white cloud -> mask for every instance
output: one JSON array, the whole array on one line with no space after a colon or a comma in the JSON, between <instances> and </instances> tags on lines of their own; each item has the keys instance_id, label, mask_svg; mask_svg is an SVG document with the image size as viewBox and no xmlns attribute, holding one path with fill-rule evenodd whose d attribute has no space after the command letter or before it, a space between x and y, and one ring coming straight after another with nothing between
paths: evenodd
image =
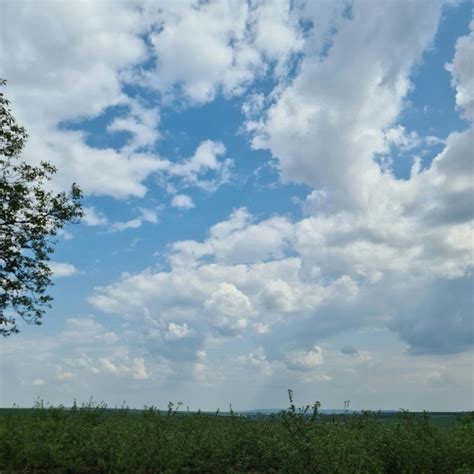
<instances>
[{"instance_id":1,"label":"white cloud","mask_svg":"<svg viewBox=\"0 0 474 474\"><path fill-rule=\"evenodd\" d=\"M133 275L125 275L114 284L98 289L90 299L91 303L101 310L145 321L148 344L155 348L161 344L160 353L166 352L167 357L174 357L183 347L168 347L166 341L187 338L187 356L195 358L209 340L249 333L262 334L271 333L271 327L280 321L309 317L326 304L344 304L358 297L359 289L355 281L348 275L336 275L330 280L306 276L302 260L298 257L288 257L281 248L291 226L291 222L276 225L272 219L256 224L246 210L241 209L236 211L225 221L210 229L209 238L203 243L190 241L178 242L172 248L169 258L171 268L170 272L149 270ZM254 236L261 232L268 258L268 262L254 253ZM334 325L344 324L345 317ZM142 308L147 308L145 315Z\"/></svg>"},{"instance_id":2,"label":"white cloud","mask_svg":"<svg viewBox=\"0 0 474 474\"><path fill-rule=\"evenodd\" d=\"M197 146L193 155L184 159L173 161L169 159L160 159L157 169L157 182L169 193L173 194L180 190L192 187L209 192L214 192L221 186L229 182L231 175L231 170L234 164L233 160L225 157L226 152L226 148L222 142L209 140L204 140ZM187 195L179 194L175 196L176 200L171 203L175 208L177 203L185 203L187 207L193 201Z\"/></svg>"},{"instance_id":3,"label":"white cloud","mask_svg":"<svg viewBox=\"0 0 474 474\"><path fill-rule=\"evenodd\" d=\"M53 182L59 187L66 188L73 182L78 182L85 193L117 197L144 196L146 189L142 182L151 173L159 168L159 161L145 154L131 153L131 149L144 145L143 130L134 129L134 145L121 151L95 148L87 144L85 134L64 130L59 127L65 121L97 116L113 105L131 105L132 109L128 123L138 115L149 128L153 128L146 114L123 93L120 78L121 72L146 59L146 47L139 35L146 27L146 23L133 2L119 2L111 15L109 3L89 1L78 3L49 2L47 6L20 1L2 5L3 24L1 39L5 52L2 56L2 73L9 81L7 95L11 100L16 118L29 131L30 139L24 151L24 158L35 163L44 158L58 167L59 171ZM151 144L151 138L144 141Z\"/></svg>"},{"instance_id":4,"label":"white cloud","mask_svg":"<svg viewBox=\"0 0 474 474\"><path fill-rule=\"evenodd\" d=\"M121 360L113 357L100 358L100 370L106 373L116 376L121 376L130 377L136 380L145 380L149 378L149 376L146 371L145 363L143 358L135 358L131 360L127 358Z\"/></svg>"},{"instance_id":5,"label":"white cloud","mask_svg":"<svg viewBox=\"0 0 474 474\"><path fill-rule=\"evenodd\" d=\"M147 176L162 169L164 165L162 161L150 155L143 153L127 153L108 148L98 149L85 144L85 137L83 132L50 130L38 133L34 128L30 128L26 125L31 135L23 154L24 158L36 164L40 159L46 159L55 165L60 170L54 180L56 186L65 189L73 182L80 183L81 189L87 194L100 196L107 195L117 198L125 198L129 196L144 197L148 189L141 183Z\"/></svg>"},{"instance_id":6,"label":"white cloud","mask_svg":"<svg viewBox=\"0 0 474 474\"><path fill-rule=\"evenodd\" d=\"M456 90L456 102L457 106L460 110L462 115L471 120L474 120L474 83L473 62L472 58L474 54L474 19L470 24L470 34L459 38L456 43L456 52L452 63L447 65L446 69L452 73L452 83Z\"/></svg>"},{"instance_id":7,"label":"white cloud","mask_svg":"<svg viewBox=\"0 0 474 474\"><path fill-rule=\"evenodd\" d=\"M253 310L249 299L245 294L230 283L220 283L215 291L211 293L209 297L204 302L204 308L211 313L214 319L216 327L225 334L238 334L247 327L249 316L252 316Z\"/></svg>"},{"instance_id":8,"label":"white cloud","mask_svg":"<svg viewBox=\"0 0 474 474\"><path fill-rule=\"evenodd\" d=\"M296 77L289 86L276 91L276 101L262 118L263 123L253 120L258 147L268 148L276 158L283 180L302 182L327 193L330 205L337 208L365 208L374 186L391 187L390 176L384 175L373 159L377 153L385 153L387 144L384 138L387 130L394 127L410 85L409 76L411 69L434 37L440 14L439 7L435 1L428 10L416 2L405 5L396 2L375 6L366 2L355 2L352 6L352 17L338 19L338 28L332 38L332 43L325 55L311 54L311 50L306 54ZM384 54L392 49L393 44L401 45L397 53ZM410 11L410 20L406 21L407 7ZM380 22L390 26L380 29Z\"/></svg>"},{"instance_id":9,"label":"white cloud","mask_svg":"<svg viewBox=\"0 0 474 474\"><path fill-rule=\"evenodd\" d=\"M170 176L180 180L183 186L194 186L205 190L212 191L229 181L230 175L230 170L233 164L232 159L219 159L226 154L226 149L223 143L210 140L205 140L199 144L193 156L183 161L174 163L168 162L166 169L166 173ZM214 176L211 178L205 177L210 173Z\"/></svg>"},{"instance_id":10,"label":"white cloud","mask_svg":"<svg viewBox=\"0 0 474 474\"><path fill-rule=\"evenodd\" d=\"M221 90L226 94L239 94L260 73L266 71L268 61L276 62L280 72L293 53L300 50L303 45L297 16L288 4L263 1L251 5L236 0L205 3L185 2L156 6L146 2L124 1L114 6L112 15L109 3L86 1L80 5L52 3L45 8L22 1L6 4L2 11L6 21L2 33L2 42L7 52L3 58L3 73L9 81L8 94L18 120L29 130L30 139L24 151L24 157L33 164L45 158L59 169L53 183L58 189L67 189L72 182L77 182L86 194L121 198L145 196L147 189L144 183L150 175L160 172L166 186L174 187L166 181L171 177L178 178L185 186L195 186L212 191L229 180L232 160L218 160L225 150L221 143L208 141L201 143L193 157L182 163L172 163L153 155L153 148L160 135L160 106L146 104L144 98L128 96L123 83L155 88L166 94L173 96L180 87L186 96L197 103L210 100ZM125 132L128 138L120 149L91 145L88 134L67 129L68 123L80 130L81 120L98 117L108 111L114 113L106 127L109 133ZM137 68L150 59L150 51L143 38L148 32L157 69L140 74ZM207 172L214 173L213 179L203 179ZM270 35L277 31L277 40Z\"/></svg>"},{"instance_id":11,"label":"white cloud","mask_svg":"<svg viewBox=\"0 0 474 474\"><path fill-rule=\"evenodd\" d=\"M440 279L467 279L471 266L469 216L458 215L459 223L454 226L438 219L430 223L430 212L441 212L443 205L449 205L449 194L441 193L441 186L454 186L456 191L470 189L470 185L456 184L455 170L464 169L465 149L457 146L458 135L448 138L445 150L435 159L431 168L416 175L413 182L406 183L410 198L403 207L397 204L392 208L373 209L366 215L348 212L308 217L295 222L276 216L257 223L245 208L234 211L228 219L213 226L204 241L181 241L171 245L169 256L170 271L149 270L133 275L126 275L116 283L99 289L89 300L102 311L140 317L144 307L153 308L152 317L158 320L185 323L205 338L212 334L237 335L246 331L271 334L274 326L295 317L298 321L313 320L322 327L321 333L337 333L349 327L361 327L375 322L387 324L416 346L419 339L411 338L401 323L414 312L409 303L414 300L413 292L420 291ZM409 188L416 182L425 193L434 192L429 209L415 207L417 192ZM456 332L453 328L450 351L463 350L465 343L455 346ZM390 304L400 299L398 315ZM307 331L308 337L317 333L316 327ZM203 319L202 309L207 310L207 318ZM426 335L431 324L427 318ZM456 160L460 160L461 166L455 165Z\"/></svg>"},{"instance_id":12,"label":"white cloud","mask_svg":"<svg viewBox=\"0 0 474 474\"><path fill-rule=\"evenodd\" d=\"M164 337L167 341L171 341L180 339L188 337L192 332L188 327L187 323L179 324L172 322L170 322L168 325L167 330Z\"/></svg>"},{"instance_id":13,"label":"white cloud","mask_svg":"<svg viewBox=\"0 0 474 474\"><path fill-rule=\"evenodd\" d=\"M59 278L72 276L79 273L78 269L72 264L65 262L61 262L49 261L48 265L53 273L53 278Z\"/></svg>"},{"instance_id":14,"label":"white cloud","mask_svg":"<svg viewBox=\"0 0 474 474\"><path fill-rule=\"evenodd\" d=\"M174 243L171 247L173 251L170 258L174 265L192 265L196 258L212 255L221 263L254 263L283 257L288 243L292 237L292 224L285 218L277 216L266 220L256 225L252 224L252 217L246 208L238 208L227 219L212 226L209 230L209 237L202 243L194 241L183 241Z\"/></svg>"},{"instance_id":15,"label":"white cloud","mask_svg":"<svg viewBox=\"0 0 474 474\"><path fill-rule=\"evenodd\" d=\"M148 222L154 224L158 223L158 217L157 213L154 209L140 208L141 218L143 221Z\"/></svg>"},{"instance_id":16,"label":"white cloud","mask_svg":"<svg viewBox=\"0 0 474 474\"><path fill-rule=\"evenodd\" d=\"M76 343L90 344L99 343L111 344L117 342L119 338L113 331L109 331L101 324L90 318L71 318L66 320L66 329L62 332L62 336L65 340Z\"/></svg>"},{"instance_id":17,"label":"white cloud","mask_svg":"<svg viewBox=\"0 0 474 474\"><path fill-rule=\"evenodd\" d=\"M116 222L112 224L112 230L120 232L129 229L135 229L139 228L142 224L142 220L138 218L137 218L124 222Z\"/></svg>"},{"instance_id":18,"label":"white cloud","mask_svg":"<svg viewBox=\"0 0 474 474\"><path fill-rule=\"evenodd\" d=\"M249 4L236 0L201 3L185 2L162 5L157 14L157 22L163 26L159 31L150 35L156 57L156 71L145 74L146 83L166 93L174 93L174 89L178 85L187 98L196 103L211 101L221 89L227 95L241 93L245 87L266 70L266 61L276 61L281 69L291 54L301 49L302 45L297 19L287 2L272 2L262 1Z\"/></svg>"},{"instance_id":19,"label":"white cloud","mask_svg":"<svg viewBox=\"0 0 474 474\"><path fill-rule=\"evenodd\" d=\"M254 11L255 15L252 26L255 37L255 46L264 53L265 56L272 59L286 59L293 52L301 50L304 43L301 34L296 15L292 15L291 6L289 2L260 2L256 7Z\"/></svg>"},{"instance_id":20,"label":"white cloud","mask_svg":"<svg viewBox=\"0 0 474 474\"><path fill-rule=\"evenodd\" d=\"M136 380L145 380L149 378L149 376L146 370L144 358L137 358L133 359L133 364L131 368L132 372L132 378Z\"/></svg>"},{"instance_id":21,"label":"white cloud","mask_svg":"<svg viewBox=\"0 0 474 474\"><path fill-rule=\"evenodd\" d=\"M245 355L237 357L237 361L243 366L253 372L257 371L258 375L262 374L268 376L272 375L274 370L271 363L268 360L263 347L259 347L255 350Z\"/></svg>"},{"instance_id":22,"label":"white cloud","mask_svg":"<svg viewBox=\"0 0 474 474\"><path fill-rule=\"evenodd\" d=\"M107 225L108 221L107 217L93 207L84 207L83 209L84 213L83 220L87 225L92 226Z\"/></svg>"},{"instance_id":23,"label":"white cloud","mask_svg":"<svg viewBox=\"0 0 474 474\"><path fill-rule=\"evenodd\" d=\"M412 69L434 37L440 14L440 6L436 3L427 11L417 4L402 5L394 3L380 7L379 16L365 2L356 2L352 5L350 18L339 18L326 53L308 50L295 80L287 86L275 90L276 99L265 114L261 114L262 101L257 101L257 107L246 106L247 130L254 132L253 146L268 148L277 160L283 179L306 183L314 189L308 197L305 208L311 216L293 224L291 246L302 259L302 275L333 279L351 278L339 288L353 297L352 316L361 319L365 308L357 296L364 294L372 300L372 311L392 314L393 325L404 340L423 351L450 351L465 350L472 341L472 333L463 338L458 330L462 325L451 325L447 313L443 318L449 337L442 350L430 328L439 327L430 316L417 314L407 301L415 301L417 292L431 291L452 279L462 287L469 280L472 267L472 168L469 164L473 139L473 129L449 135L442 151L424 171L416 161L409 180L396 180L389 168L376 164L376 155L385 154L390 159L391 148L395 146L406 152L418 147L444 143L435 137L423 137L396 123L404 105ZM465 67L473 33L458 40L455 59L450 67L458 93L457 106L469 113L469 79ZM280 282L278 294L285 294L284 303L290 305L290 291ZM395 44L407 44L395 54L383 54ZM398 314L387 305L383 305L384 298L399 306ZM412 9L413 22L406 22L406 8ZM379 29L380 21L386 14L388 28ZM421 317L417 330L412 325L416 317ZM269 299L277 304L278 298L271 293ZM305 11L310 18L313 14L309 6ZM413 19L423 16L422 24Z\"/></svg>"},{"instance_id":24,"label":"white cloud","mask_svg":"<svg viewBox=\"0 0 474 474\"><path fill-rule=\"evenodd\" d=\"M139 345L126 347L119 344L86 346L82 343L49 336L43 338L21 335L14 340L7 339L3 345L0 363L9 390L4 392L2 400L7 405L17 403L24 407L32 406L38 392L52 404L70 405L74 396L80 402L88 400L92 393L96 399L107 401L109 406L120 405L125 401L129 406L138 408L153 404L164 408L167 400L181 400L192 409L214 409L225 401L233 404L234 409L244 409L287 406L286 387L294 388L297 405L314 402L315 398L321 401L324 408L339 408L348 397L355 409L400 408L439 410L446 409L472 409L470 394L471 390L472 354L442 355L437 357L418 355L414 364L413 357L404 352L404 345L384 331L373 331L365 342L372 348L366 351L363 341L358 354L349 357L338 350L339 345L324 344L321 348L324 354L324 363L309 370L291 370L286 365L286 360L275 359L271 346L265 348L257 342L251 349L241 349L235 352L230 340L221 352L202 355L194 362L177 360L169 361L151 353L141 354ZM24 388L36 379L43 380L43 385L37 385L33 394ZM293 349L305 353L307 349ZM277 387L269 392L268 386ZM327 384L328 373L332 380Z\"/></svg>"},{"instance_id":25,"label":"white cloud","mask_svg":"<svg viewBox=\"0 0 474 474\"><path fill-rule=\"evenodd\" d=\"M195 205L191 197L187 195L181 194L179 194L174 196L170 204L174 207L187 210L195 207Z\"/></svg>"},{"instance_id":26,"label":"white cloud","mask_svg":"<svg viewBox=\"0 0 474 474\"><path fill-rule=\"evenodd\" d=\"M406 152L414 149L423 145L433 145L442 144L444 141L434 136L420 137L417 132L413 130L409 132L402 125L398 125L385 131L385 139L388 146L394 146ZM388 150L386 154L389 154Z\"/></svg>"},{"instance_id":27,"label":"white cloud","mask_svg":"<svg viewBox=\"0 0 474 474\"><path fill-rule=\"evenodd\" d=\"M308 351L295 351L289 352L286 356L286 363L289 368L294 370L305 371L310 371L323 364L322 348L318 346L314 346L313 348Z\"/></svg>"},{"instance_id":28,"label":"white cloud","mask_svg":"<svg viewBox=\"0 0 474 474\"><path fill-rule=\"evenodd\" d=\"M140 213L140 217L129 220L124 222L115 222L110 224L110 229L114 232L121 232L125 230L131 229L135 229L139 228L146 222L154 224L159 223L157 211L153 209L139 208Z\"/></svg>"},{"instance_id":29,"label":"white cloud","mask_svg":"<svg viewBox=\"0 0 474 474\"><path fill-rule=\"evenodd\" d=\"M132 152L150 149L160 137L158 128L160 117L158 107L153 107L147 108L141 104L136 100L129 100L129 114L124 117L116 117L107 127L108 132L127 132L132 135L132 139L125 144L123 150L125 152Z\"/></svg>"},{"instance_id":30,"label":"white cloud","mask_svg":"<svg viewBox=\"0 0 474 474\"><path fill-rule=\"evenodd\" d=\"M74 378L74 374L71 372L67 371L65 372L61 372L56 376L57 380L62 381L66 381L71 380Z\"/></svg>"}]
</instances>

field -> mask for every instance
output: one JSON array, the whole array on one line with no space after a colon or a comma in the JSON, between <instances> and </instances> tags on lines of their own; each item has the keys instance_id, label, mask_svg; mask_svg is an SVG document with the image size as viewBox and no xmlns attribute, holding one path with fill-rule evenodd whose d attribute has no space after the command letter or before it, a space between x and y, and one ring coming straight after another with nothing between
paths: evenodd
<instances>
[{"instance_id":1,"label":"field","mask_svg":"<svg viewBox=\"0 0 474 474\"><path fill-rule=\"evenodd\" d=\"M293 406L277 415L263 416L245 416L232 412L222 414L188 413L170 404L167 412L149 408L143 410L111 409L91 403L80 407L74 405L71 409L46 407L40 404L34 409L4 409L0 411L0 472L113 472L222 473L253 472L320 473L429 473L474 473L474 413L457 415L447 414L430 415L409 413L385 414L368 413L340 415L321 415L315 408L297 409Z\"/></svg>"}]
</instances>

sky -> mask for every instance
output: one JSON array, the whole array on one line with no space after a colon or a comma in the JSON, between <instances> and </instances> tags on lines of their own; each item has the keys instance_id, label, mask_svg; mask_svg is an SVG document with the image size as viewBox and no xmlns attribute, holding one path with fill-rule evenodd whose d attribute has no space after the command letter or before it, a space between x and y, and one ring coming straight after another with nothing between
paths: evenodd
<instances>
[{"instance_id":1,"label":"sky","mask_svg":"<svg viewBox=\"0 0 474 474\"><path fill-rule=\"evenodd\" d=\"M293 389L297 405L320 401L323 408L339 408L349 399L353 409L474 410L473 233L474 37L471 2L427 0L326 0L106 1L4 0L0 6L0 75L9 81L3 93L11 100L13 113L30 135L21 158L33 164L46 159L59 168L51 187L60 192L75 182L83 189L85 216L80 224L69 225L60 232L51 264L54 273L53 304L41 326L20 325L20 334L0 340L0 406L32 406L38 398L52 404L71 405L74 399L140 407L179 401L193 410L276 408L288 407L287 388Z\"/></svg>"}]
</instances>

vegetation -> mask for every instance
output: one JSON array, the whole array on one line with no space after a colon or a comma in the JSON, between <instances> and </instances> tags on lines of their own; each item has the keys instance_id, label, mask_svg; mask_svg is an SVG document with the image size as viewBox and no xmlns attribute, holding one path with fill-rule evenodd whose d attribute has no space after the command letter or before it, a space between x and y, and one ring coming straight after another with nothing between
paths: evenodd
<instances>
[{"instance_id":1,"label":"vegetation","mask_svg":"<svg viewBox=\"0 0 474 474\"><path fill-rule=\"evenodd\" d=\"M243 417L231 411L227 415L181 412L171 404L165 413L153 407L138 411L125 408L110 410L104 405L90 403L79 408L75 403L72 409L45 407L41 404L31 410L11 409L0 414L0 471L45 472L86 472L235 473L240 472L327 473L471 473L474 469L474 413L461 415L451 427L440 427L433 424L429 415L399 412L391 423L380 422L375 414L370 413L330 416L319 415L317 403L311 409L298 410L293 406L277 415L252 418Z\"/></svg>"},{"instance_id":2,"label":"vegetation","mask_svg":"<svg viewBox=\"0 0 474 474\"><path fill-rule=\"evenodd\" d=\"M29 323L40 324L42 317L52 298L45 292L51 284L52 273L48 264L49 256L53 251L54 242L52 239L65 224L77 220L82 214L80 203L81 191L74 183L69 193L54 193L47 190L47 183L57 169L48 162L40 162L38 166L34 166L20 160L20 154L27 140L27 134L24 128L18 125L9 108L9 101L0 92L0 280L0 334L7 336L18 331L16 319L20 318ZM4 86L6 82L0 78L0 86Z\"/></svg>"}]
</instances>

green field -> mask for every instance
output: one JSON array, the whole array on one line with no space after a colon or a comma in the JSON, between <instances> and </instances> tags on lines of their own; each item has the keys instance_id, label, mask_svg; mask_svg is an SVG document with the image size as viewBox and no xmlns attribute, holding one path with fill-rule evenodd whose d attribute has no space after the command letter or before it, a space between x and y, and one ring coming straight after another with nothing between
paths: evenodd
<instances>
[{"instance_id":1,"label":"green field","mask_svg":"<svg viewBox=\"0 0 474 474\"><path fill-rule=\"evenodd\" d=\"M142 410L108 409L102 405L90 404L70 409L37 407L33 409L0 409L0 472L118 472L219 473L254 472L319 473L429 473L474 473L474 413L454 415L447 413L433 415L408 413L384 414L369 413L341 415L322 415L317 412L298 410L293 407L276 415L264 416L244 416L234 413L212 414L180 412L170 404L168 412L151 408Z\"/></svg>"}]
</instances>

